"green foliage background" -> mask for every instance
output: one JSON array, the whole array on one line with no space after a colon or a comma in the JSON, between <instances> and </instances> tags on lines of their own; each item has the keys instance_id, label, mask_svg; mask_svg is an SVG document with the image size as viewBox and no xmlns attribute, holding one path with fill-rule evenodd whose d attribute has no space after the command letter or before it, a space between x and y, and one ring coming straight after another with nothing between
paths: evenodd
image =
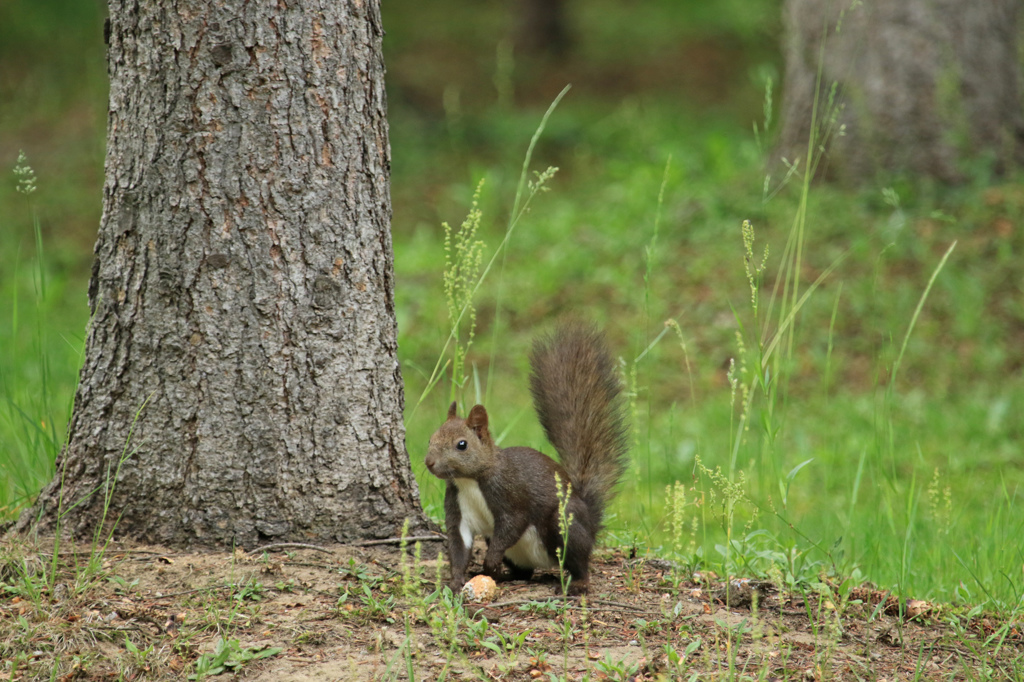
<instances>
[{"instance_id":1,"label":"green foliage background","mask_svg":"<svg viewBox=\"0 0 1024 682\"><path fill-rule=\"evenodd\" d=\"M447 386L420 397L449 333L442 281L443 222L459 225L482 178L480 238L493 250L504 236L525 149L546 107L567 82L574 86L552 117L534 155L533 169L560 168L514 233L501 264L480 289L476 339L467 360L470 379L460 393L466 405L487 395L495 430L509 443L547 449L528 402L526 357L532 337L566 314L584 315L604 324L634 393L635 465L615 507L608 540L738 574L779 571L797 580L825 572L868 578L907 595L1020 608L1024 581L1022 424L1024 347L1024 191L1019 176L996 178L979 161L963 187L940 187L912 177L886 177L855 191L814 184L806 200L807 233L800 269L803 288L844 256L796 315L791 350L753 398L746 430L736 431L741 413L728 373L752 382L761 334L752 314L739 228L745 219L754 223L757 254L770 245L760 297L766 307L802 197L798 181L780 188L764 147L766 81L779 101L779 2L773 1L594 0L571 5L575 46L566 61L552 61L515 52L510 4L489 0L384 0L392 146L396 299L407 401L408 446L428 513L441 516L441 487L421 465L427 438L446 412ZM39 191L28 197L16 193L13 173L0 183L0 422L0 506L9 517L51 476L77 376L87 316L85 290L101 203L106 91L101 2L19 0L0 5L0 164L10 169L23 148L38 177ZM895 383L892 368L929 279L952 242L958 244L938 275L912 331ZM683 525L667 523L669 498L681 503ZM678 322L681 338L671 331L645 353L670 318Z\"/></svg>"}]
</instances>

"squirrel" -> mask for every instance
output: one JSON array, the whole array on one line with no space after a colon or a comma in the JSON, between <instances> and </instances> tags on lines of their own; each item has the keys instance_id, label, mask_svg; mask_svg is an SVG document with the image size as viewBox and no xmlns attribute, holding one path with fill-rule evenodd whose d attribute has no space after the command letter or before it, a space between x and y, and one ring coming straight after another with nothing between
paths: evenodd
<instances>
[{"instance_id":1,"label":"squirrel","mask_svg":"<svg viewBox=\"0 0 1024 682\"><path fill-rule=\"evenodd\" d=\"M464 586L474 536L483 535L489 540L482 573L500 580L503 560L508 567L511 579L529 579L536 568L557 568L560 551L564 551L564 567L571 577L568 588L569 595L587 594L589 586L589 562L596 536L602 526L603 514L627 466L628 441L619 381L601 333L594 327L576 323L559 327L552 336L535 341L531 357L530 387L536 412L549 441L559 453L561 465L539 451L526 447L499 448L492 439L486 409L478 403L464 419L457 416L455 401L450 405L445 423L431 436L425 462L430 473L448 482L444 502L451 573L450 588L456 593ZM571 519L565 548L559 522L559 498L569 486L565 517Z\"/></svg>"}]
</instances>

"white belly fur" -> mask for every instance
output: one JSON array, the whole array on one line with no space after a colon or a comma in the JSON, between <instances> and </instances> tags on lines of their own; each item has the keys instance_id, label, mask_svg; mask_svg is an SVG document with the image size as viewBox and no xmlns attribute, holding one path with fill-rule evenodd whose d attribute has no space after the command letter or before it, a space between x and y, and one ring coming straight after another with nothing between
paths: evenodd
<instances>
[{"instance_id":1,"label":"white belly fur","mask_svg":"<svg viewBox=\"0 0 1024 682\"><path fill-rule=\"evenodd\" d=\"M482 535L489 538L493 534L494 524L493 514L488 507L477 482L471 479L462 479L456 478L454 481L459 491L458 500L461 516L460 533L467 548L472 547L473 538L477 535Z\"/></svg>"},{"instance_id":2,"label":"white belly fur","mask_svg":"<svg viewBox=\"0 0 1024 682\"><path fill-rule=\"evenodd\" d=\"M477 482L471 479L457 479L453 480L459 491L458 502L462 519L459 530L466 546L471 548L474 536L481 535L490 539L494 529L494 517L486 503ZM549 568L557 566L557 561L547 552L535 526L530 525L515 545L506 551L505 556L518 566L524 568Z\"/></svg>"},{"instance_id":3,"label":"white belly fur","mask_svg":"<svg viewBox=\"0 0 1024 682\"><path fill-rule=\"evenodd\" d=\"M505 556L518 566L524 568L551 568L557 566L557 562L548 553L535 526L530 525L521 537L518 542L505 552Z\"/></svg>"}]
</instances>

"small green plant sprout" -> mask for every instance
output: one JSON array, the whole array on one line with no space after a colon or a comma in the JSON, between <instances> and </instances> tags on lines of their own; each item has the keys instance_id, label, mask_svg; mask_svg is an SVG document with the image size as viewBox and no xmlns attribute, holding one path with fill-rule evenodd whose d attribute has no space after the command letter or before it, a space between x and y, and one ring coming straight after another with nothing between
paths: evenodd
<instances>
[{"instance_id":1,"label":"small green plant sprout","mask_svg":"<svg viewBox=\"0 0 1024 682\"><path fill-rule=\"evenodd\" d=\"M882 196L884 203L892 209L892 213L890 216L887 227L892 234L898 233L906 225L906 216L902 207L899 195L893 187L886 187L882 189Z\"/></svg>"},{"instance_id":2,"label":"small green plant sprout","mask_svg":"<svg viewBox=\"0 0 1024 682\"><path fill-rule=\"evenodd\" d=\"M533 171L534 179L527 182L527 188L529 192L530 198L539 193L550 191L549 182L557 173L560 168L551 166L542 171Z\"/></svg>"},{"instance_id":3,"label":"small green plant sprout","mask_svg":"<svg viewBox=\"0 0 1024 682\"><path fill-rule=\"evenodd\" d=\"M952 490L949 484L942 486L942 479L939 469L936 467L932 480L927 489L927 494L931 515L937 526L937 532L944 536L949 535L952 525Z\"/></svg>"},{"instance_id":4,"label":"small green plant sprout","mask_svg":"<svg viewBox=\"0 0 1024 682\"><path fill-rule=\"evenodd\" d=\"M14 169L17 180L16 191L27 196L33 194L37 189L35 172L28 163L28 159L24 151L20 151Z\"/></svg>"},{"instance_id":5,"label":"small green plant sprout","mask_svg":"<svg viewBox=\"0 0 1024 682\"><path fill-rule=\"evenodd\" d=\"M347 587L338 586L339 595L335 605L339 616L343 615L342 611L349 611L353 609L348 603L351 593Z\"/></svg>"},{"instance_id":6,"label":"small green plant sprout","mask_svg":"<svg viewBox=\"0 0 1024 682\"><path fill-rule=\"evenodd\" d=\"M411 568L409 564L407 551L408 547L407 536L408 538L409 520L407 517L403 523L400 539L399 550L399 571L402 581L401 591L404 594L412 581Z\"/></svg>"},{"instance_id":7,"label":"small green plant sprout","mask_svg":"<svg viewBox=\"0 0 1024 682\"><path fill-rule=\"evenodd\" d=\"M405 665L405 679L411 682L416 681L413 659L415 644L410 617L407 612L403 618L405 635L393 657L390 658L381 678L386 680L399 679L396 666L401 660Z\"/></svg>"},{"instance_id":8,"label":"small green plant sprout","mask_svg":"<svg viewBox=\"0 0 1024 682\"><path fill-rule=\"evenodd\" d=\"M574 517L568 510L568 504L572 491L572 487L569 481L563 482L557 471L555 475L556 493L558 500L558 511L559 531L563 545L556 550L559 567L559 577L562 594L568 594L572 579L565 571L566 552L571 527ZM563 668L567 680L569 675L569 650L576 628L567 602L561 602L562 610L560 628L563 644Z\"/></svg>"},{"instance_id":9,"label":"small green plant sprout","mask_svg":"<svg viewBox=\"0 0 1024 682\"><path fill-rule=\"evenodd\" d=\"M816 459L812 457L804 461L792 468L786 476L784 481L779 480L779 489L781 497L783 510L787 508L789 499L789 494L792 483L799 472L806 466L812 463Z\"/></svg>"},{"instance_id":10,"label":"small green plant sprout","mask_svg":"<svg viewBox=\"0 0 1024 682\"><path fill-rule=\"evenodd\" d=\"M375 620L381 620L391 623L395 623L394 612L396 605L395 597L391 595L382 595L378 597L368 584L362 582L361 586L362 592L360 599L363 605L363 613L368 617Z\"/></svg>"},{"instance_id":11,"label":"small green plant sprout","mask_svg":"<svg viewBox=\"0 0 1024 682\"><path fill-rule=\"evenodd\" d=\"M139 579L137 578L129 582L124 577L116 575L108 576L108 582L114 584L116 593L122 595L128 595L139 583Z\"/></svg>"},{"instance_id":12,"label":"small green plant sprout","mask_svg":"<svg viewBox=\"0 0 1024 682\"><path fill-rule=\"evenodd\" d=\"M568 512L568 504L572 491L572 487L569 481L562 482L561 478L557 472L555 473L556 493L558 500L558 511L559 531L563 545L556 550L559 567L559 573L562 593L567 595L571 581L571 577L565 573L566 550L570 531L574 516Z\"/></svg>"},{"instance_id":13,"label":"small green plant sprout","mask_svg":"<svg viewBox=\"0 0 1024 682\"><path fill-rule=\"evenodd\" d=\"M748 220L744 220L741 227L741 232L744 250L744 267L746 276L751 293L751 305L755 322L755 327L758 326L758 314L759 292L769 255L769 247L766 242L760 262L756 262L753 251L755 240L755 233L752 223Z\"/></svg>"},{"instance_id":14,"label":"small green plant sprout","mask_svg":"<svg viewBox=\"0 0 1024 682\"><path fill-rule=\"evenodd\" d=\"M341 567L338 571L342 579L347 580L352 580L357 582L361 582L373 580L373 578L370 574L365 565L358 562L354 557L350 557L346 565Z\"/></svg>"},{"instance_id":15,"label":"small green plant sprout","mask_svg":"<svg viewBox=\"0 0 1024 682\"><path fill-rule=\"evenodd\" d=\"M416 542L413 549L413 555L411 563L408 554L408 539L409 518L403 524L400 545L399 561L400 585L400 593L404 596L411 596L418 595L424 582L423 574L424 570L421 557L422 547L421 542Z\"/></svg>"},{"instance_id":16,"label":"small green plant sprout","mask_svg":"<svg viewBox=\"0 0 1024 682\"><path fill-rule=\"evenodd\" d=\"M603 677L597 679L620 680L629 680L636 679L640 669L640 662L629 661L624 658L618 659L612 658L611 654L606 652L603 658L597 661L596 666L598 671Z\"/></svg>"},{"instance_id":17,"label":"small green plant sprout","mask_svg":"<svg viewBox=\"0 0 1024 682\"><path fill-rule=\"evenodd\" d=\"M131 666L141 671L148 671L149 667L148 660L155 650L155 644L140 649L136 644L132 642L127 633L125 633L125 648L129 655ZM129 679L135 676L130 675Z\"/></svg>"},{"instance_id":18,"label":"small green plant sprout","mask_svg":"<svg viewBox=\"0 0 1024 682\"><path fill-rule=\"evenodd\" d=\"M444 555L443 550L439 550L436 557L434 583L434 592L437 593L441 592L444 584L443 577Z\"/></svg>"},{"instance_id":19,"label":"small green plant sprout","mask_svg":"<svg viewBox=\"0 0 1024 682\"><path fill-rule=\"evenodd\" d=\"M668 521L671 537L673 551L676 557L680 556L682 552L682 543L683 531L686 525L684 516L686 503L686 497L685 486L677 480L673 485L666 486L665 494L668 505Z\"/></svg>"},{"instance_id":20,"label":"small green plant sprout","mask_svg":"<svg viewBox=\"0 0 1024 682\"><path fill-rule=\"evenodd\" d=\"M563 611L559 625L559 632L563 646L563 663L564 679L570 679L570 669L569 656L572 643L574 639L577 627L572 618L572 611L567 606Z\"/></svg>"},{"instance_id":21,"label":"small green plant sprout","mask_svg":"<svg viewBox=\"0 0 1024 682\"><path fill-rule=\"evenodd\" d=\"M673 675L677 676L681 679L687 668L687 659L701 647L703 642L701 638L697 637L688 644L680 654L670 642L664 645L664 649L667 662Z\"/></svg>"},{"instance_id":22,"label":"small green plant sprout","mask_svg":"<svg viewBox=\"0 0 1024 682\"><path fill-rule=\"evenodd\" d=\"M261 649L242 647L239 640L220 637L213 651L202 655L196 662L195 673L188 675L188 679L199 681L228 672L236 672L248 662L276 656L284 650L280 647L273 647Z\"/></svg>"},{"instance_id":23,"label":"small green plant sprout","mask_svg":"<svg viewBox=\"0 0 1024 682\"><path fill-rule=\"evenodd\" d=\"M476 311L472 301L480 275L484 242L476 237L482 218L482 212L479 208L479 201L484 182L482 179L476 187L469 212L458 230L454 230L447 222L443 223L444 234L445 262L443 281L453 344L451 363L451 380L450 399L455 401L468 378L465 374L465 359L474 339L476 323Z\"/></svg>"},{"instance_id":24,"label":"small green plant sprout","mask_svg":"<svg viewBox=\"0 0 1024 682\"><path fill-rule=\"evenodd\" d=\"M734 470L740 444L749 427L748 421L753 402L753 388L760 385L766 394L769 394L770 373L763 365L762 346L760 338L755 338L753 351L749 350L744 339L744 326L737 316L738 328L735 333L737 349L738 366L735 360L730 360L728 379L731 389L731 399L734 406L739 392L740 418L741 431L737 432L731 445L732 454L730 472ZM741 226L744 269L750 292L750 303L753 319L752 329L756 335L761 327L759 308L760 289L769 254L767 243L759 263L754 257L755 232L752 223L748 220L744 220Z\"/></svg>"},{"instance_id":25,"label":"small green plant sprout","mask_svg":"<svg viewBox=\"0 0 1024 682\"><path fill-rule=\"evenodd\" d=\"M474 637L486 636L487 621L483 618L478 624L469 618L463 608L461 595L455 594L449 589L442 589L436 593L437 598L427 612L425 619L435 640L441 645L445 652L445 664L436 679L446 680L455 659L463 650L473 646Z\"/></svg>"},{"instance_id":26,"label":"small green plant sprout","mask_svg":"<svg viewBox=\"0 0 1024 682\"><path fill-rule=\"evenodd\" d=\"M696 516L688 521L686 517L686 507L693 504L687 502L685 485L677 481L672 485L666 486L667 518L670 534L671 549L673 556L676 561L672 573L672 583L674 591L678 591L680 584L691 571L684 569L692 566L693 558L696 553L696 527L697 521Z\"/></svg>"},{"instance_id":27,"label":"small green plant sprout","mask_svg":"<svg viewBox=\"0 0 1024 682\"><path fill-rule=\"evenodd\" d=\"M255 602L262 601L266 591L264 585L258 581L249 581L236 584L232 597L236 602L240 604L247 601Z\"/></svg>"}]
</instances>

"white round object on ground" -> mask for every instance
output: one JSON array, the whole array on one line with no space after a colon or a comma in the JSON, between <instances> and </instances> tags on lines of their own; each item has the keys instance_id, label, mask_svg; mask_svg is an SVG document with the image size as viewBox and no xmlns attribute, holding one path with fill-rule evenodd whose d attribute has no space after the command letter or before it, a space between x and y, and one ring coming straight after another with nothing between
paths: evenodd
<instances>
[{"instance_id":1,"label":"white round object on ground","mask_svg":"<svg viewBox=\"0 0 1024 682\"><path fill-rule=\"evenodd\" d=\"M494 600L498 593L497 585L493 579L485 575L479 575L469 580L464 586L462 590L469 600L476 602L489 602Z\"/></svg>"}]
</instances>

